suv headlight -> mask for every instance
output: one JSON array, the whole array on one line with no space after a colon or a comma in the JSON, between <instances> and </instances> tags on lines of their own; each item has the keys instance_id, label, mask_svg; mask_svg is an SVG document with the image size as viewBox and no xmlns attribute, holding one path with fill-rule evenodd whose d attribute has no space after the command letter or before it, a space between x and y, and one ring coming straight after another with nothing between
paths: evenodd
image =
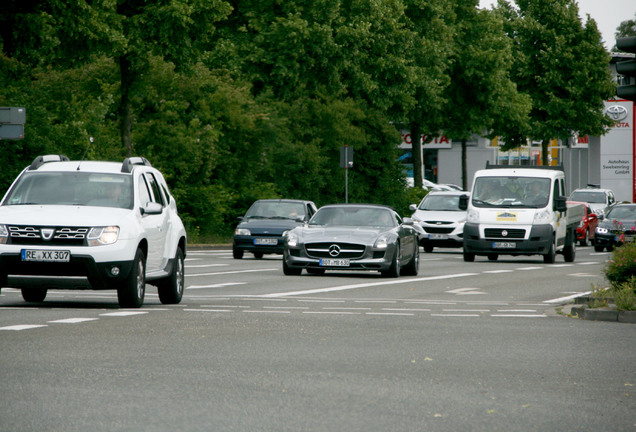
<instances>
[{"instance_id":1,"label":"suv headlight","mask_svg":"<svg viewBox=\"0 0 636 432\"><path fill-rule=\"evenodd\" d=\"M6 244L8 240L8 231L7 226L3 224L4 225L0 225L0 244Z\"/></svg>"},{"instance_id":2,"label":"suv headlight","mask_svg":"<svg viewBox=\"0 0 636 432\"><path fill-rule=\"evenodd\" d=\"M93 227L89 232L87 237L88 245L91 246L107 245L115 243L117 241L119 233L119 227L115 226L110 226L106 227Z\"/></svg>"},{"instance_id":3,"label":"suv headlight","mask_svg":"<svg viewBox=\"0 0 636 432\"><path fill-rule=\"evenodd\" d=\"M251 234L250 230L245 228L237 228L235 231L235 235L244 236L250 236Z\"/></svg>"}]
</instances>

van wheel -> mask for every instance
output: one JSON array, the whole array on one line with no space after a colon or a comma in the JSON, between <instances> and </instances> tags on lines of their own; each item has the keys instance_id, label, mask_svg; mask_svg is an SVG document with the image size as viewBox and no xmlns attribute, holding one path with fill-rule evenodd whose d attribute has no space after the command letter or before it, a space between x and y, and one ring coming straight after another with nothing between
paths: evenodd
<instances>
[{"instance_id":1,"label":"van wheel","mask_svg":"<svg viewBox=\"0 0 636 432\"><path fill-rule=\"evenodd\" d=\"M570 243L570 244L564 247L563 253L565 261L566 262L571 263L569 262L574 262L576 254L576 241L574 238Z\"/></svg>"},{"instance_id":2,"label":"van wheel","mask_svg":"<svg viewBox=\"0 0 636 432\"><path fill-rule=\"evenodd\" d=\"M47 294L47 288L35 288L31 289L27 288L22 288L21 292L23 299L27 302L43 302Z\"/></svg>"},{"instance_id":3,"label":"van wheel","mask_svg":"<svg viewBox=\"0 0 636 432\"><path fill-rule=\"evenodd\" d=\"M463 260L466 262L474 262L475 260L475 255L474 253L464 252L463 255Z\"/></svg>"},{"instance_id":4,"label":"van wheel","mask_svg":"<svg viewBox=\"0 0 636 432\"><path fill-rule=\"evenodd\" d=\"M160 281L157 285L159 297L162 304L176 304L180 303L184 292L184 284L185 280L184 267L184 259L182 250L179 247L175 255L173 268L169 277Z\"/></svg>"},{"instance_id":5,"label":"van wheel","mask_svg":"<svg viewBox=\"0 0 636 432\"><path fill-rule=\"evenodd\" d=\"M543 259L545 264L551 264L555 262L556 253L555 252L554 243L551 243L549 250L546 254L543 255Z\"/></svg>"},{"instance_id":6,"label":"van wheel","mask_svg":"<svg viewBox=\"0 0 636 432\"><path fill-rule=\"evenodd\" d=\"M140 308L143 304L145 293L145 257L142 250L138 249L135 255L132 268L127 279L117 290L118 299L120 307L125 308Z\"/></svg>"}]
</instances>

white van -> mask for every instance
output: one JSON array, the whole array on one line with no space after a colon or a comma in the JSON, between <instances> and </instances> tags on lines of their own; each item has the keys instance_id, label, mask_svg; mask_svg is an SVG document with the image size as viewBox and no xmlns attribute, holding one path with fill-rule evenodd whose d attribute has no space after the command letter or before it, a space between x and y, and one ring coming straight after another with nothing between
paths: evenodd
<instances>
[{"instance_id":1,"label":"white van","mask_svg":"<svg viewBox=\"0 0 636 432\"><path fill-rule=\"evenodd\" d=\"M487 165L486 169L477 171L474 177L471 196L462 200L460 205L467 209L467 217L463 233L463 261L473 262L476 255L486 256L491 260L496 260L499 255L542 255L545 263L554 263L556 253L562 253L566 262L574 262L576 250L576 229L582 218L582 207L578 205L569 206L566 202L565 176L562 168L552 167L535 167Z\"/></svg>"}]
</instances>

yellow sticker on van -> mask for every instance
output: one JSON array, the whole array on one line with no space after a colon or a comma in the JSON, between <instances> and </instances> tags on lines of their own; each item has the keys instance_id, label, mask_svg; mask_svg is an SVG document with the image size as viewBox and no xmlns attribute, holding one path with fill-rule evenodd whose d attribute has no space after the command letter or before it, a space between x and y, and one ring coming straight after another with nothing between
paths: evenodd
<instances>
[{"instance_id":1,"label":"yellow sticker on van","mask_svg":"<svg viewBox=\"0 0 636 432\"><path fill-rule=\"evenodd\" d=\"M516 222L517 220L517 213L507 212L501 212L503 213L498 213L497 216L496 220L499 221Z\"/></svg>"}]
</instances>

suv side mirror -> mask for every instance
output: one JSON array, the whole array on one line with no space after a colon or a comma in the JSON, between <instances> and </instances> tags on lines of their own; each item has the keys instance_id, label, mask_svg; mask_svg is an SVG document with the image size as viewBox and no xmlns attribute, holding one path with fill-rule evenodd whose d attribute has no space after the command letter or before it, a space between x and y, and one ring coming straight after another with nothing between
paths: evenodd
<instances>
[{"instance_id":1,"label":"suv side mirror","mask_svg":"<svg viewBox=\"0 0 636 432\"><path fill-rule=\"evenodd\" d=\"M461 195L459 199L459 206L458 204L459 209L464 211L467 210L468 206L468 199L469 199L467 195Z\"/></svg>"},{"instance_id":2,"label":"suv side mirror","mask_svg":"<svg viewBox=\"0 0 636 432\"><path fill-rule=\"evenodd\" d=\"M141 213L142 215L147 214L152 215L157 214L161 214L163 210L163 206L161 204L153 202L148 202L145 206L141 207Z\"/></svg>"},{"instance_id":3,"label":"suv side mirror","mask_svg":"<svg viewBox=\"0 0 636 432\"><path fill-rule=\"evenodd\" d=\"M554 207L553 205L554 211L560 212L563 212L567 211L567 202L566 204L567 198L564 196L559 196L554 198Z\"/></svg>"}]
</instances>

